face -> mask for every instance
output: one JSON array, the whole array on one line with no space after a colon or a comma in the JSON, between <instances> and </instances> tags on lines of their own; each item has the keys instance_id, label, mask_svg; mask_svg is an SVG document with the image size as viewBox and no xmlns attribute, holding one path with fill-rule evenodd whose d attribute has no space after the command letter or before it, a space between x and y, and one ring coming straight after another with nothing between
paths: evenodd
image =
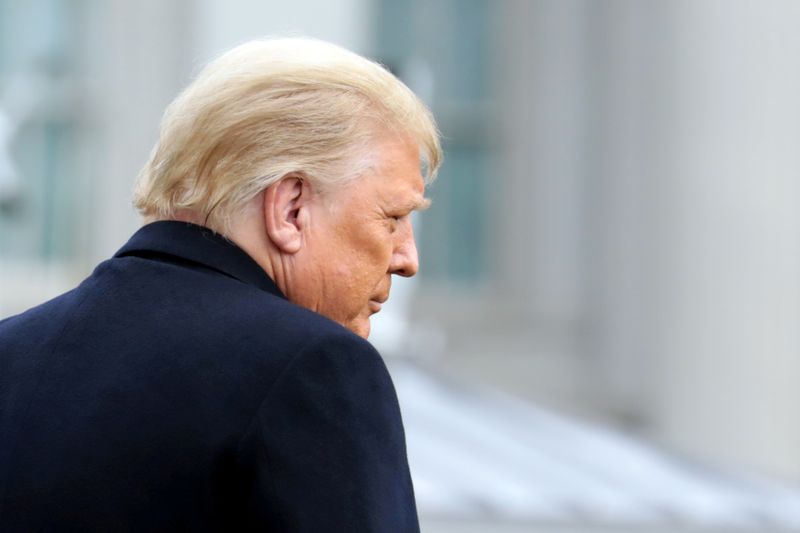
<instances>
[{"instance_id":1,"label":"face","mask_svg":"<svg viewBox=\"0 0 800 533\"><path fill-rule=\"evenodd\" d=\"M376 162L366 174L342 188L327 195L313 207L312 219L305 242L302 269L303 289L294 293L293 301L327 316L365 338L370 334L370 316L380 311L382 303L389 298L392 274L408 277L415 275L418 269L418 259L411 221L411 212L429 205L424 196L424 183L420 173L418 148L400 139L379 144Z\"/></svg>"}]
</instances>

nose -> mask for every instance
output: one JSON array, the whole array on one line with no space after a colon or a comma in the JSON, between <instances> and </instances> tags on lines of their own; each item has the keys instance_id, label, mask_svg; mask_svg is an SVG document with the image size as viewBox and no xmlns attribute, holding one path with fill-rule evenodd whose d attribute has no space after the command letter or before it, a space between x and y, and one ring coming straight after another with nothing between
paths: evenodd
<instances>
[{"instance_id":1,"label":"nose","mask_svg":"<svg viewBox=\"0 0 800 533\"><path fill-rule=\"evenodd\" d=\"M409 230L405 234L403 238L395 248L393 253L389 273L396 274L405 277L411 277L415 275L419 268L418 255L413 230Z\"/></svg>"}]
</instances>

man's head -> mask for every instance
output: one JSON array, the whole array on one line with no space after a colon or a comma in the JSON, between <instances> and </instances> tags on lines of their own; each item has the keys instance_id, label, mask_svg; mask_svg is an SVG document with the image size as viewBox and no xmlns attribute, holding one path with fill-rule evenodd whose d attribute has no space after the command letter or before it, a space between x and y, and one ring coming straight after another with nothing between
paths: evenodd
<instances>
[{"instance_id":1,"label":"man's head","mask_svg":"<svg viewBox=\"0 0 800 533\"><path fill-rule=\"evenodd\" d=\"M291 301L322 313L366 337L369 331L369 317L388 296L391 274L414 275L418 265L410 217L411 211L425 206L424 185L433 179L442 157L435 123L425 105L405 86L379 65L331 44L307 39L279 39L249 42L234 49L212 62L165 111L159 141L137 184L134 203L147 220L180 219L202 224L227 236L248 252L267 272ZM421 162L427 167L424 179L420 171Z\"/></svg>"}]
</instances>

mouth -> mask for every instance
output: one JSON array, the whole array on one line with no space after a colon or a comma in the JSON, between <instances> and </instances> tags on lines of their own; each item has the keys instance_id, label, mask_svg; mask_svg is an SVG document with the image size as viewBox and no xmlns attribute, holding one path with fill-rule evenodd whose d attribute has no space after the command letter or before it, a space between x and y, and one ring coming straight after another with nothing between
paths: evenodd
<instances>
[{"instance_id":1,"label":"mouth","mask_svg":"<svg viewBox=\"0 0 800 533\"><path fill-rule=\"evenodd\" d=\"M378 313L382 308L382 304L385 303L388 297L381 297L383 298L371 299L368 305L370 310L373 314Z\"/></svg>"}]
</instances>

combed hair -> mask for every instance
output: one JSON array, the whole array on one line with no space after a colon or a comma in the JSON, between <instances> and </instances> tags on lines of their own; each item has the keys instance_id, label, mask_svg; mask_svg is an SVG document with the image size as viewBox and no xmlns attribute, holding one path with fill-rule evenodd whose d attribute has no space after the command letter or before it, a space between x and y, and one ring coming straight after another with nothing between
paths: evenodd
<instances>
[{"instance_id":1,"label":"combed hair","mask_svg":"<svg viewBox=\"0 0 800 533\"><path fill-rule=\"evenodd\" d=\"M372 164L376 139L389 132L409 137L419 145L427 183L434 178L442 157L438 131L429 109L400 81L380 65L333 44L304 38L250 40L213 60L167 108L162 119L159 139L138 178L133 203L146 220L173 219L178 212L188 211L204 220L204 224L224 234L239 209L263 190L290 173L297 173L325 192L362 174Z\"/></svg>"}]
</instances>

